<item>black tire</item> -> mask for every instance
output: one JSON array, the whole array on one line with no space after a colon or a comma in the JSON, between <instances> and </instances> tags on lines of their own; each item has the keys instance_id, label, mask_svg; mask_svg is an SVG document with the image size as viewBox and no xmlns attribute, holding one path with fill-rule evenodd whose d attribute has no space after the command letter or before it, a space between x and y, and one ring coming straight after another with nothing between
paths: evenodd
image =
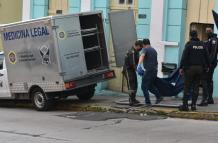
<instances>
[{"instance_id":1,"label":"black tire","mask_svg":"<svg viewBox=\"0 0 218 143\"><path fill-rule=\"evenodd\" d=\"M94 86L90 86L82 88L81 88L79 93L77 93L77 96L79 100L83 101L87 101L91 99L94 95L95 91L95 84Z\"/></svg>"},{"instance_id":2,"label":"black tire","mask_svg":"<svg viewBox=\"0 0 218 143\"><path fill-rule=\"evenodd\" d=\"M32 90L31 95L31 99L34 106L37 111L46 111L50 109L52 104L52 100L48 100L48 97L47 99L46 95L43 91L43 90L39 88L36 88Z\"/></svg>"}]
</instances>

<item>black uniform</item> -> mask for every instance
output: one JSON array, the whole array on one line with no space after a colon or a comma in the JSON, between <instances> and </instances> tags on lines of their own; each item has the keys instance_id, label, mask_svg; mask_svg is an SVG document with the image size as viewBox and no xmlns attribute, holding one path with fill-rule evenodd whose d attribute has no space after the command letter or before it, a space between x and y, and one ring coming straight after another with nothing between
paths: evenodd
<instances>
[{"instance_id":1,"label":"black uniform","mask_svg":"<svg viewBox=\"0 0 218 143\"><path fill-rule=\"evenodd\" d=\"M202 42L197 38L193 38L188 42L187 42L185 47L181 61L180 68L184 70L184 76L185 82L184 89L183 106L181 106L186 108L184 109L188 109L188 94L192 86L193 88L194 86L194 92L192 98L192 110L196 110L196 104L198 96L199 88L200 81L204 72L208 69L209 65L209 58L207 49L205 47L203 42Z\"/></svg>"},{"instance_id":2,"label":"black uniform","mask_svg":"<svg viewBox=\"0 0 218 143\"><path fill-rule=\"evenodd\" d=\"M128 91L130 98L130 100L135 101L137 100L135 99L138 85L137 81L136 68L139 58L139 52L137 51L132 47L126 54L125 58L125 62L123 68L123 73L127 81Z\"/></svg>"},{"instance_id":3,"label":"black uniform","mask_svg":"<svg viewBox=\"0 0 218 143\"><path fill-rule=\"evenodd\" d=\"M217 65L217 50L218 52L217 43L217 36L218 35L214 34L210 36L209 35L207 42L206 40L205 44L208 50L209 54L210 63L210 67L207 77L207 85L208 93L205 93L204 95L205 101L206 99L209 104L213 103L212 104L214 103L212 95L213 95L213 77L214 71Z\"/></svg>"}]
</instances>

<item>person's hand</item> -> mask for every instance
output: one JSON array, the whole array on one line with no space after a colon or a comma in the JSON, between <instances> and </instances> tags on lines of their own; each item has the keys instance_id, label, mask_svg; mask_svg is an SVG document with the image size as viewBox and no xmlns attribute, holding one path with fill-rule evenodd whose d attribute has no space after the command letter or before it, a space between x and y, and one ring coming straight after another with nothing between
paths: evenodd
<instances>
[{"instance_id":1,"label":"person's hand","mask_svg":"<svg viewBox=\"0 0 218 143\"><path fill-rule=\"evenodd\" d=\"M210 70L209 66L207 69L206 67L206 72L209 72L209 68Z\"/></svg>"},{"instance_id":2,"label":"person's hand","mask_svg":"<svg viewBox=\"0 0 218 143\"><path fill-rule=\"evenodd\" d=\"M183 75L184 74L184 70L182 69L179 70L180 75Z\"/></svg>"},{"instance_id":3,"label":"person's hand","mask_svg":"<svg viewBox=\"0 0 218 143\"><path fill-rule=\"evenodd\" d=\"M142 76L143 76L145 71L144 70L141 65L138 65L136 70L139 75Z\"/></svg>"}]
</instances>

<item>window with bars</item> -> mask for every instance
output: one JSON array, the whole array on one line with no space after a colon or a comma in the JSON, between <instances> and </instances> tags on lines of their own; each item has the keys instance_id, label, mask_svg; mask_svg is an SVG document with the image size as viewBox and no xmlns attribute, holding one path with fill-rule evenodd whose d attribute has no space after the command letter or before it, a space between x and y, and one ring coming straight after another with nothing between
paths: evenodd
<instances>
[{"instance_id":1,"label":"window with bars","mask_svg":"<svg viewBox=\"0 0 218 143\"><path fill-rule=\"evenodd\" d=\"M127 4L133 4L133 0L127 0Z\"/></svg>"},{"instance_id":2,"label":"window with bars","mask_svg":"<svg viewBox=\"0 0 218 143\"><path fill-rule=\"evenodd\" d=\"M132 5L133 4L133 0L119 0L119 4L125 4Z\"/></svg>"},{"instance_id":3,"label":"window with bars","mask_svg":"<svg viewBox=\"0 0 218 143\"><path fill-rule=\"evenodd\" d=\"M119 4L125 4L125 0L119 0Z\"/></svg>"}]
</instances>

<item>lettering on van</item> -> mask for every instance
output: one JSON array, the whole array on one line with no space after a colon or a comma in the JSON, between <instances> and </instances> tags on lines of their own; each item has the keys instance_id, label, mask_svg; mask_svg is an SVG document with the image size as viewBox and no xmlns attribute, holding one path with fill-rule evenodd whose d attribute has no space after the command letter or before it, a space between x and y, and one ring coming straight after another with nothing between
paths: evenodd
<instances>
[{"instance_id":1,"label":"lettering on van","mask_svg":"<svg viewBox=\"0 0 218 143\"><path fill-rule=\"evenodd\" d=\"M5 32L3 33L4 39L4 41L15 40L23 39L28 38L34 38L38 37L47 36L49 35L49 32L47 26L41 26L43 27L38 27L27 29L23 29L15 31Z\"/></svg>"},{"instance_id":2,"label":"lettering on van","mask_svg":"<svg viewBox=\"0 0 218 143\"><path fill-rule=\"evenodd\" d=\"M18 55L19 59L19 62L27 62L36 61L36 58L35 58L33 53L31 52L20 52L18 53L19 57Z\"/></svg>"}]
</instances>

